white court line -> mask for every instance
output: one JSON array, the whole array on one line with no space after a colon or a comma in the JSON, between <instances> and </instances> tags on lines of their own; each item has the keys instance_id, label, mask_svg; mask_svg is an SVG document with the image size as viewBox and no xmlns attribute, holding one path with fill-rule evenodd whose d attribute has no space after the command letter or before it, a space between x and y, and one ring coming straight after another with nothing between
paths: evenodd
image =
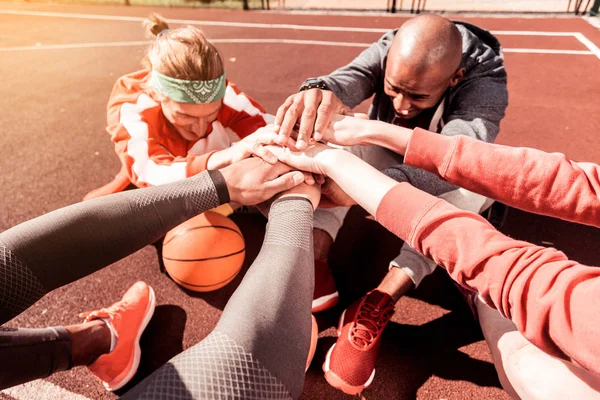
<instances>
[{"instance_id":1,"label":"white court line","mask_svg":"<svg viewBox=\"0 0 600 400\"><path fill-rule=\"evenodd\" d=\"M351 47L355 47L366 48L372 45L372 43L345 42L325 41L312 40L292 39L263 38L253 39L243 38L237 39L210 39L210 42L215 43L263 43L286 44L300 44L317 45L328 46Z\"/></svg>"},{"instance_id":2,"label":"white court line","mask_svg":"<svg viewBox=\"0 0 600 400\"><path fill-rule=\"evenodd\" d=\"M37 380L32 382L27 383L10 388L0 392L0 394L4 393L18 400L40 399L44 398L56 400L90 400L89 398L69 391L63 388L44 380Z\"/></svg>"},{"instance_id":3,"label":"white court line","mask_svg":"<svg viewBox=\"0 0 600 400\"><path fill-rule=\"evenodd\" d=\"M594 54L600 59L600 50L597 45L590 40L584 35L583 34L578 32L574 35L576 39L577 39L589 49Z\"/></svg>"},{"instance_id":4,"label":"white court line","mask_svg":"<svg viewBox=\"0 0 600 400\"><path fill-rule=\"evenodd\" d=\"M384 33L391 29L350 27L327 26L311 25L283 24L273 24L242 22L212 21L196 20L174 19L168 19L169 23L210 26L240 27L266 29L290 29L301 30L324 31L359 32ZM0 10L0 14L37 16L82 19L140 22L146 19L141 17L100 15L92 14L64 13L33 11ZM508 31L499 30L490 32L494 35L501 35L540 36L575 36L578 32L529 31Z\"/></svg>"},{"instance_id":5,"label":"white court line","mask_svg":"<svg viewBox=\"0 0 600 400\"><path fill-rule=\"evenodd\" d=\"M276 24L254 23L237 22L215 21L175 19L167 19L168 23L210 26L241 27L252 28L277 29L311 30L318 31L349 31L362 32L383 33L389 31L389 29L371 28L338 27L328 26L302 25L290 24ZM25 11L0 10L0 14L23 15L82 19L105 20L117 21L138 22L145 20L145 18L128 16L115 16L87 14Z\"/></svg>"},{"instance_id":6,"label":"white court line","mask_svg":"<svg viewBox=\"0 0 600 400\"><path fill-rule=\"evenodd\" d=\"M572 32L550 31L509 31L497 30L493 30L489 32L495 35L506 36L543 36L558 37L562 37L575 36L578 32Z\"/></svg>"},{"instance_id":7,"label":"white court line","mask_svg":"<svg viewBox=\"0 0 600 400\"><path fill-rule=\"evenodd\" d=\"M329 41L305 40L265 38L252 39L244 38L232 39L209 39L213 43L229 43L260 44L270 43L275 44L298 44L345 47L354 47L365 48L369 47L372 43L341 42ZM42 44L30 46L0 47L0 52L43 50L72 49L84 49L89 48L112 47L143 46L152 42L150 41L132 41L130 42L106 42L90 43L68 44L46 45ZM595 53L591 51L579 50L537 49L516 48L504 48L504 52L509 53L549 54L589 55L594 55Z\"/></svg>"},{"instance_id":8,"label":"white court line","mask_svg":"<svg viewBox=\"0 0 600 400\"><path fill-rule=\"evenodd\" d=\"M67 49L82 49L89 48L112 47L121 47L140 46L149 44L152 41L132 41L130 42L108 42L86 43L63 44L47 45L42 44L29 46L0 47L0 52L17 51L46 50Z\"/></svg>"},{"instance_id":9,"label":"white court line","mask_svg":"<svg viewBox=\"0 0 600 400\"><path fill-rule=\"evenodd\" d=\"M538 49L516 48L505 48L504 51L506 53L517 53L540 54L558 54L581 55L596 55L592 51L580 50L568 50L546 49Z\"/></svg>"}]
</instances>

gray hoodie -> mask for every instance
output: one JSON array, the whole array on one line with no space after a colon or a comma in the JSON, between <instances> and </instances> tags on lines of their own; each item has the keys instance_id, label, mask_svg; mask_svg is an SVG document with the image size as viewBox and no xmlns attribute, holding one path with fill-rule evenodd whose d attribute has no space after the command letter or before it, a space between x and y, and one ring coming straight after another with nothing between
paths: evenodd
<instances>
[{"instance_id":1,"label":"gray hoodie","mask_svg":"<svg viewBox=\"0 0 600 400\"><path fill-rule=\"evenodd\" d=\"M453 21L462 35L463 51L461 66L467 69L464 77L455 87L449 88L429 127L430 130L449 136L464 135L488 142L493 142L498 134L500 121L504 116L508 104L507 77L503 63L504 59L501 45L491 33L468 23ZM365 50L349 64L326 76L320 77L343 103L352 108L374 95L368 116L372 119L393 123L395 114L391 99L384 93L384 82L388 50L397 30L392 30L383 35L381 39ZM398 181L405 181L435 196L457 188L432 174L406 165L400 165L387 170L386 174Z\"/></svg>"}]
</instances>

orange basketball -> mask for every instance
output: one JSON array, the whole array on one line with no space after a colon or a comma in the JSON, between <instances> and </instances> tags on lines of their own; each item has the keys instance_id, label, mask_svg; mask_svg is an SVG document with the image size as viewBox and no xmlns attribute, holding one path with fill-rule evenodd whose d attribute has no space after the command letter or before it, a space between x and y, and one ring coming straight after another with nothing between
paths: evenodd
<instances>
[{"instance_id":1,"label":"orange basketball","mask_svg":"<svg viewBox=\"0 0 600 400\"><path fill-rule=\"evenodd\" d=\"M163 260L166 270L174 281L180 285L192 291L205 292L219 289L232 281L241 269L245 256L245 244L243 236L239 228L232 220L218 213L208 211L187 221L168 232L163 241Z\"/></svg>"}]
</instances>

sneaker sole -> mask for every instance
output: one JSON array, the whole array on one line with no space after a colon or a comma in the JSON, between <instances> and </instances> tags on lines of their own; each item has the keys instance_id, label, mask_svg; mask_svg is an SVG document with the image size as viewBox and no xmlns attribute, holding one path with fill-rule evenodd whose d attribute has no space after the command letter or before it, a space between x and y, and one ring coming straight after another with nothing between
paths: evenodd
<instances>
[{"instance_id":1,"label":"sneaker sole","mask_svg":"<svg viewBox=\"0 0 600 400\"><path fill-rule=\"evenodd\" d=\"M316 350L318 339L318 326L315 318L314 315L311 315L311 340L305 371L306 372L310 366L314 357Z\"/></svg>"},{"instance_id":2,"label":"sneaker sole","mask_svg":"<svg viewBox=\"0 0 600 400\"><path fill-rule=\"evenodd\" d=\"M349 395L357 395L370 386L374 379L375 374L375 370L374 368L367 382L363 385L354 386L347 383L330 369L330 358L334 348L336 347L334 343L331 348L328 350L325 361L323 365L323 369L325 378L328 383L333 387Z\"/></svg>"},{"instance_id":3,"label":"sneaker sole","mask_svg":"<svg viewBox=\"0 0 600 400\"><path fill-rule=\"evenodd\" d=\"M312 304L312 313L323 311L329 309L333 307L338 303L339 299L339 295L337 291L335 293L315 299L313 299Z\"/></svg>"},{"instance_id":4,"label":"sneaker sole","mask_svg":"<svg viewBox=\"0 0 600 400\"><path fill-rule=\"evenodd\" d=\"M115 384L109 383L104 383L105 388L111 392L119 389L126 385L134 376L139 366L141 357L141 349L139 345L140 338L152 317L155 310L156 304L155 294L153 289L149 286L150 292L150 299L146 314L138 331L135 342L133 362L125 377L119 380Z\"/></svg>"}]
</instances>

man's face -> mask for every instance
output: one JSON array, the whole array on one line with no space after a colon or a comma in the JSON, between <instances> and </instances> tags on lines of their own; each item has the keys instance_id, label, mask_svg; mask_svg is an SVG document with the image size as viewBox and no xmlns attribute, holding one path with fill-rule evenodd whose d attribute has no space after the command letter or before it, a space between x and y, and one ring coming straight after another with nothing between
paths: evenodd
<instances>
[{"instance_id":1,"label":"man's face","mask_svg":"<svg viewBox=\"0 0 600 400\"><path fill-rule=\"evenodd\" d=\"M461 79L456 74L462 75L461 71L452 71L450 74L442 68L430 67L432 68L421 68L418 66L412 66L397 59L388 58L386 69L384 88L385 93L390 97L397 117L403 119L411 119L417 116L424 110L434 107L442 97L449 86L454 85Z\"/></svg>"},{"instance_id":2,"label":"man's face","mask_svg":"<svg viewBox=\"0 0 600 400\"><path fill-rule=\"evenodd\" d=\"M163 113L167 119L177 130L182 137L189 141L195 141L205 136L211 123L215 121L222 104L222 100L204 104L197 104L179 103L167 98L162 98L161 103Z\"/></svg>"}]
</instances>

